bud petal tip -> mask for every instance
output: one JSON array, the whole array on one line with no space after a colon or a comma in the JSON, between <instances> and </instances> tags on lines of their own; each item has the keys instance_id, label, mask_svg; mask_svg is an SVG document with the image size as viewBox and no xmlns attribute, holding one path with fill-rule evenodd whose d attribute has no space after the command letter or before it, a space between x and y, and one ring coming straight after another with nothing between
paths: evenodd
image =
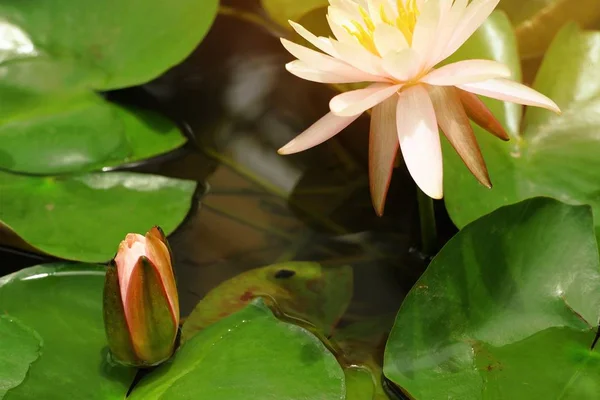
<instances>
[{"instance_id":1,"label":"bud petal tip","mask_svg":"<svg viewBox=\"0 0 600 400\"><path fill-rule=\"evenodd\" d=\"M107 339L113 360L124 365L143 367L157 365L170 357L174 350L174 345L178 330L179 318L178 295L171 263L171 256L164 232L156 225L145 236L130 233L120 244L116 256L110 263L106 273L104 293L104 320Z\"/></svg>"}]
</instances>

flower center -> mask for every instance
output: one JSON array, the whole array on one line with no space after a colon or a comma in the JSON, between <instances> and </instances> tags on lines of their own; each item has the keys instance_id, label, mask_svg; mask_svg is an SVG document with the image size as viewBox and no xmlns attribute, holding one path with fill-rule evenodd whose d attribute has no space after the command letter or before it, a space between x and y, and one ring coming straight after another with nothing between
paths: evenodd
<instances>
[{"instance_id":1,"label":"flower center","mask_svg":"<svg viewBox=\"0 0 600 400\"><path fill-rule=\"evenodd\" d=\"M397 0L397 16L389 16L385 9L384 5L382 4L379 11L381 21L399 30L403 35L409 45L412 45L413 33L420 13L417 5L416 0ZM359 5L359 11L362 18L362 23L355 20L348 21L348 24L343 25L347 32L356 38L359 43L373 54L381 56L376 47L374 40L375 25L371 16L368 11ZM392 15L396 12L388 10Z\"/></svg>"},{"instance_id":2,"label":"flower center","mask_svg":"<svg viewBox=\"0 0 600 400\"><path fill-rule=\"evenodd\" d=\"M373 37L373 33L375 29L375 26L368 12L361 6L359 6L359 11L363 20L363 24L355 20L350 20L348 25L343 25L347 32L356 38L360 44L372 53L378 56L380 55L375 45Z\"/></svg>"},{"instance_id":3,"label":"flower center","mask_svg":"<svg viewBox=\"0 0 600 400\"><path fill-rule=\"evenodd\" d=\"M380 12L382 21L400 30L406 39L409 45L412 45L413 35L417 20L420 14L416 1L417 0L397 0L398 16L395 21L389 18L388 18L382 5Z\"/></svg>"}]
</instances>

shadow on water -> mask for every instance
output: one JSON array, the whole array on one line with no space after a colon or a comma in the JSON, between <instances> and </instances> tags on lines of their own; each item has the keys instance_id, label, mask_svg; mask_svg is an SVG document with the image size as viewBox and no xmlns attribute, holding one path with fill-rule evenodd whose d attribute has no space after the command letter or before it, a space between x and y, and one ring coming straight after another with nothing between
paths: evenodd
<instances>
[{"instance_id":1,"label":"shadow on water","mask_svg":"<svg viewBox=\"0 0 600 400\"><path fill-rule=\"evenodd\" d=\"M410 256L409 249L418 243L418 220L414 198L415 187L404 168L398 168L393 179L385 216L381 219L374 214L370 201L366 168L368 137L368 117L363 117L336 138L306 152L292 156L279 156L276 150L328 111L328 102L334 92L325 86L301 80L289 74L282 66L291 58L282 48L277 38L247 22L220 16L206 39L186 61L147 85L109 94L112 100L160 110L180 124L190 141L178 154L135 167L141 171L206 182L209 189L198 212L191 215L170 239L175 255L184 316L210 290L220 283L249 269L278 262L301 260L353 265L355 275L354 300L348 312L351 320L367 314L395 312L405 294L423 269L422 263Z\"/></svg>"},{"instance_id":2,"label":"shadow on water","mask_svg":"<svg viewBox=\"0 0 600 400\"><path fill-rule=\"evenodd\" d=\"M353 318L378 313L395 312L404 296L423 270L423 262L408 251L418 245L418 222L414 185L403 166L396 169L391 185L385 216L378 218L371 207L366 168L368 137L368 117L362 117L334 139L303 153L291 156L279 156L276 150L328 111L328 102L335 92L323 85L301 80L286 72L282 65L291 59L274 36L252 24L227 16L219 16L207 38L186 60L157 79L143 86L105 94L110 100L143 108L158 110L177 122L182 131L190 140L188 144L176 151L145 162L120 167L206 183L209 188L200 208L192 213L170 239L175 254L184 316L210 289L245 270L277 262L304 260L353 265L355 277L354 300L347 314ZM1 248L2 262L16 270L53 259L9 248Z\"/></svg>"},{"instance_id":3,"label":"shadow on water","mask_svg":"<svg viewBox=\"0 0 600 400\"><path fill-rule=\"evenodd\" d=\"M418 216L414 185L404 166L397 168L392 180L384 218L376 217L370 201L367 170L369 120L367 116L362 117L335 138L311 150L291 156L279 156L276 150L328 112L328 102L335 92L323 85L301 80L286 72L283 65L291 59L274 36L252 24L220 15L207 38L184 62L145 86L106 94L110 100L160 111L178 123L190 142L177 151L140 164L128 165L127 169L199 181L209 188L200 205L169 239L174 253L179 285L182 315L187 315L206 293L222 282L252 268L293 260L352 265L354 273L354 296L341 326L377 315L394 315L405 295L424 270L425 262L413 252L419 241ZM1 262L16 269L48 261L47 258L0 248ZM455 230L438 203L443 237L449 237Z\"/></svg>"}]
</instances>

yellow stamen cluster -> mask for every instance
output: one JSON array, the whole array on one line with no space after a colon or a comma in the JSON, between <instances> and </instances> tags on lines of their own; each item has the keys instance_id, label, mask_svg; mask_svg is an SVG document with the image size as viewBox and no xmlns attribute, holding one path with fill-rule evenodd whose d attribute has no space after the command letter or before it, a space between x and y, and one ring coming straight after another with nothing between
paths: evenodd
<instances>
[{"instance_id":1,"label":"yellow stamen cluster","mask_svg":"<svg viewBox=\"0 0 600 400\"><path fill-rule=\"evenodd\" d=\"M379 56L379 53L375 45L373 37L373 33L375 29L375 26L368 12L362 7L359 7L359 11L363 20L364 25L357 21L351 21L353 27L343 26L348 32L350 34L356 38L360 44L372 53Z\"/></svg>"},{"instance_id":2,"label":"yellow stamen cluster","mask_svg":"<svg viewBox=\"0 0 600 400\"><path fill-rule=\"evenodd\" d=\"M395 22L395 26L402 32L409 44L412 44L413 35L417 20L420 14L415 0L406 0L405 4L403 0L397 0L398 9L399 15ZM383 17L383 8L382 10L382 20L391 25L394 26L394 24L385 20Z\"/></svg>"},{"instance_id":3,"label":"yellow stamen cluster","mask_svg":"<svg viewBox=\"0 0 600 400\"><path fill-rule=\"evenodd\" d=\"M409 44L412 44L413 33L420 13L417 5L416 0L397 0L398 16L395 20L387 15L382 4L380 10L380 17L381 21L389 25L398 29L404 36ZM358 21L350 21L351 26L343 25L347 32L356 38L361 45L375 55L380 56L374 42L373 35L375 29L375 25L369 13L363 7L359 7L359 11L363 20L362 23Z\"/></svg>"}]
</instances>

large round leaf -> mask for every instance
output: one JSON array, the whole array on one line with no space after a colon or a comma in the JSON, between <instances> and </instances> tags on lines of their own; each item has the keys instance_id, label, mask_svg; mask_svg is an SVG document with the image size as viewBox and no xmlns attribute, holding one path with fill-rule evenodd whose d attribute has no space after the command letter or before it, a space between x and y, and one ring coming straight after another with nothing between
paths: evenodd
<instances>
[{"instance_id":1,"label":"large round leaf","mask_svg":"<svg viewBox=\"0 0 600 400\"><path fill-rule=\"evenodd\" d=\"M444 153L445 163L446 206L453 221L460 227L501 206L536 196L550 196L572 204L591 204L596 214L600 212L600 126L600 62L597 55L600 48L600 32L582 32L574 25L569 25L559 35L549 50L534 85L535 89L553 98L563 110L563 115L557 116L545 110L529 108L523 121L514 117L506 118L499 111L502 105L494 100L487 103L500 118L514 137L509 143L502 142L476 127L483 153L489 169L494 188L489 190L479 185L469 174L458 157L447 146ZM498 43L491 39L488 46L495 47L502 38L498 38ZM600 219L596 224L597 232L600 236ZM473 49L471 57L482 54Z\"/></svg>"},{"instance_id":2,"label":"large round leaf","mask_svg":"<svg viewBox=\"0 0 600 400\"><path fill-rule=\"evenodd\" d=\"M317 263L303 262L287 262L254 269L238 275L216 287L201 300L187 319L182 330L182 340L187 340L200 330L224 317L243 308L256 296L267 295L273 298L284 312L307 320L328 335L347 309L353 293L353 272L351 266L336 266L326 267Z\"/></svg>"},{"instance_id":3,"label":"large round leaf","mask_svg":"<svg viewBox=\"0 0 600 400\"><path fill-rule=\"evenodd\" d=\"M96 95L90 94L62 101L49 99L46 107L40 107L32 110L26 118L17 117L0 125L0 168L17 172L48 175L96 169L137 161L168 152L182 145L186 140L174 124L156 114L145 111L125 108L106 102Z\"/></svg>"},{"instance_id":4,"label":"large round leaf","mask_svg":"<svg viewBox=\"0 0 600 400\"><path fill-rule=\"evenodd\" d=\"M91 262L104 262L114 256L119 242L130 232L145 232L155 225L161 226L168 235L182 222L188 212L196 186L196 182L173 179L151 175L131 173L101 173L70 177L32 177L0 172L0 185L2 192L0 199L0 220L31 245L46 253L63 258Z\"/></svg>"},{"instance_id":5,"label":"large round leaf","mask_svg":"<svg viewBox=\"0 0 600 400\"><path fill-rule=\"evenodd\" d=\"M41 339L40 357L32 364L23 383L7 392L4 400L57 399L87 399L92 400L123 399L134 377L135 370L109 364L102 314L102 291L104 280L104 268L99 266L54 264L45 266L32 267L0 280L0 308L2 312L18 319L36 332ZM23 341L30 339L24 336Z\"/></svg>"},{"instance_id":6,"label":"large round leaf","mask_svg":"<svg viewBox=\"0 0 600 400\"><path fill-rule=\"evenodd\" d=\"M600 393L600 350L590 350L600 315L600 268L593 228L592 212L588 206L570 206L548 198L537 198L502 208L468 225L443 248L410 292L401 307L386 347L383 373L416 399L593 399Z\"/></svg>"},{"instance_id":7,"label":"large round leaf","mask_svg":"<svg viewBox=\"0 0 600 400\"><path fill-rule=\"evenodd\" d=\"M170 399L174 400L202 398L216 400L258 399L297 400L313 399L326 400L340 400L345 398L344 374L336 359L317 338L303 328L278 320L260 299L201 331L181 347L170 362L161 366L143 379L132 392L130 400Z\"/></svg>"},{"instance_id":8,"label":"large round leaf","mask_svg":"<svg viewBox=\"0 0 600 400\"><path fill-rule=\"evenodd\" d=\"M1 30L3 37L11 38L0 52L0 85L23 85L47 89L57 89L62 87L104 90L136 85L151 80L182 60L192 51L205 35L213 20L217 9L218 0L175 0L167 2L160 0L111 0L86 3L84 7L78 0L48 0L22 1L0 0Z\"/></svg>"},{"instance_id":9,"label":"large round leaf","mask_svg":"<svg viewBox=\"0 0 600 400\"><path fill-rule=\"evenodd\" d=\"M514 25L519 44L519 50L523 57L527 58L541 56L550 44L558 31L568 22L575 21L584 26L589 26L600 18L600 3L596 0L578 0L575 7L572 0L502 0L499 4L498 8L506 11Z\"/></svg>"},{"instance_id":10,"label":"large round leaf","mask_svg":"<svg viewBox=\"0 0 600 400\"><path fill-rule=\"evenodd\" d=\"M288 20L298 22L299 19L311 11L328 6L328 0L305 0L301 1L293 0L261 0L261 5L274 21L285 27L290 28Z\"/></svg>"},{"instance_id":11,"label":"large round leaf","mask_svg":"<svg viewBox=\"0 0 600 400\"><path fill-rule=\"evenodd\" d=\"M38 359L41 348L42 340L36 332L13 317L3 314L0 318L0 355L0 399L3 399L6 393L11 389L17 386L25 379L31 363Z\"/></svg>"}]
</instances>

